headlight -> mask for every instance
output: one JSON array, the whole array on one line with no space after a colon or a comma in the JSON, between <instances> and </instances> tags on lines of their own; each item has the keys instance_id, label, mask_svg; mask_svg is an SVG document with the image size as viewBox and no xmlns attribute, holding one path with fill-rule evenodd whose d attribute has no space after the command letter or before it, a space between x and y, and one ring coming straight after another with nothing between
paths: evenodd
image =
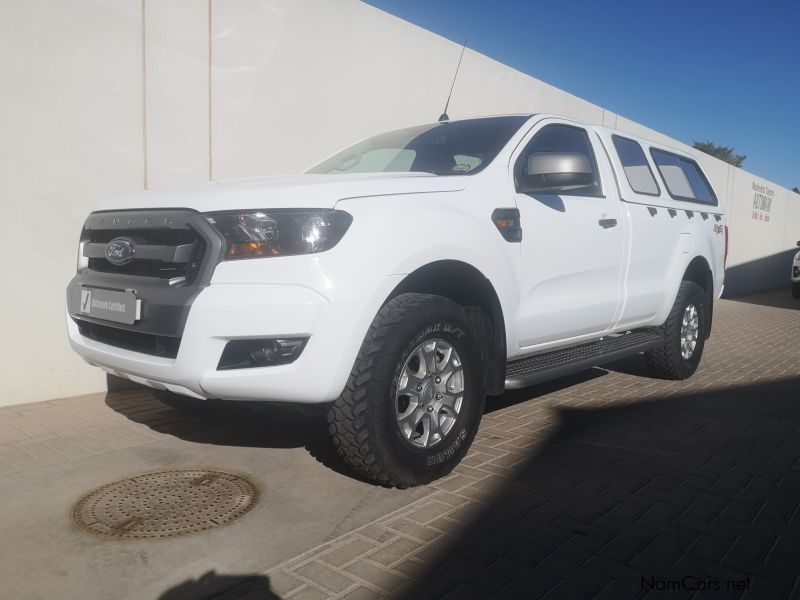
<instances>
[{"instance_id":1,"label":"headlight","mask_svg":"<svg viewBox=\"0 0 800 600\"><path fill-rule=\"evenodd\" d=\"M264 209L264 210L206 213L205 217L226 239L226 259L296 255L323 252L333 247L340 241L352 222L352 216L347 212L335 210L292 209Z\"/></svg>"}]
</instances>

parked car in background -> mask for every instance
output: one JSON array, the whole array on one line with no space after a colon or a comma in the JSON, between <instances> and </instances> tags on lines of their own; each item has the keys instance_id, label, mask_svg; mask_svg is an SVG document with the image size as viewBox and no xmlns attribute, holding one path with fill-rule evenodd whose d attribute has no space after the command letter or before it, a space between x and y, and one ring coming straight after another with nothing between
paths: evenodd
<instances>
[{"instance_id":1,"label":"parked car in background","mask_svg":"<svg viewBox=\"0 0 800 600\"><path fill-rule=\"evenodd\" d=\"M792 288L792 294L795 299L800 299L800 250L795 254L793 262L791 276ZM798 241L796 245L800 247L800 241Z\"/></svg>"},{"instance_id":2,"label":"parked car in background","mask_svg":"<svg viewBox=\"0 0 800 600\"><path fill-rule=\"evenodd\" d=\"M350 468L383 485L402 487L426 483L448 474L464 456L477 431L487 397L641 352L655 377L685 379L695 373L711 330L714 304L722 289L728 236L723 207L696 160L690 154L620 132L554 115L511 115L429 124L377 135L339 152L300 176L224 181L184 190L145 192L107 202L87 218L80 235L77 273L67 289L68 332L72 347L89 363L170 395L247 401L324 405L334 445Z\"/></svg>"}]
</instances>

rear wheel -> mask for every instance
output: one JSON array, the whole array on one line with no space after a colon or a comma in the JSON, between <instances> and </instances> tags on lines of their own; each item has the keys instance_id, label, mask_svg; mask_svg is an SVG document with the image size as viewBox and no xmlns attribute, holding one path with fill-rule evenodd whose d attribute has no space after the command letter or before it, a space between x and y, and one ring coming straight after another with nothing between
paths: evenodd
<instances>
[{"instance_id":1,"label":"rear wheel","mask_svg":"<svg viewBox=\"0 0 800 600\"><path fill-rule=\"evenodd\" d=\"M657 377L676 380L685 379L691 376L697 368L701 359L707 334L706 299L704 289L692 281L682 281L675 302L666 321L659 329L665 340L663 346L645 353L645 360L651 372Z\"/></svg>"},{"instance_id":2,"label":"rear wheel","mask_svg":"<svg viewBox=\"0 0 800 600\"><path fill-rule=\"evenodd\" d=\"M426 294L403 294L389 301L377 314L361 348L343 393L330 407L328 413L329 431L339 454L349 466L365 477L390 487L407 487L427 483L448 474L463 458L476 433L483 412L485 397L483 372L488 349L470 328L465 309L447 298Z\"/></svg>"}]
</instances>

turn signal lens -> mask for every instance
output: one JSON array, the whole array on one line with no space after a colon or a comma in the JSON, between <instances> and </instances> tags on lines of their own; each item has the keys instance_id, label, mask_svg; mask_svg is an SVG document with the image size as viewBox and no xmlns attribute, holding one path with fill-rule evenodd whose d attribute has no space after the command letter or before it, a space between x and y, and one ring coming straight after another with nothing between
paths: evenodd
<instances>
[{"instance_id":1,"label":"turn signal lens","mask_svg":"<svg viewBox=\"0 0 800 600\"><path fill-rule=\"evenodd\" d=\"M256 257L271 256L276 255L269 243L261 242L246 242L244 243L233 243L229 245L226 255L226 259Z\"/></svg>"},{"instance_id":2,"label":"turn signal lens","mask_svg":"<svg viewBox=\"0 0 800 600\"><path fill-rule=\"evenodd\" d=\"M507 242L521 242L522 236L522 232L519 209L513 208L498 208L493 211L492 216L492 220L500 233Z\"/></svg>"}]
</instances>

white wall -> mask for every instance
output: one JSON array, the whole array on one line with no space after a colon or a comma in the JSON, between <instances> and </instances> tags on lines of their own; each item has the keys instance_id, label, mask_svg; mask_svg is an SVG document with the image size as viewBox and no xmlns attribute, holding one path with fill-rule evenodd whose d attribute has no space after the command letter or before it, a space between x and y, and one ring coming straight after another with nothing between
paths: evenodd
<instances>
[{"instance_id":1,"label":"white wall","mask_svg":"<svg viewBox=\"0 0 800 600\"><path fill-rule=\"evenodd\" d=\"M209 176L209 36L207 3L199 0L166 0L145 2L146 98L147 183L149 187L166 187L183 183L206 180Z\"/></svg>"},{"instance_id":2,"label":"white wall","mask_svg":"<svg viewBox=\"0 0 800 600\"><path fill-rule=\"evenodd\" d=\"M345 145L377 131L435 120L443 109L460 46L355 0L61 0L0 1L0 200L7 225L0 246L5 258L0 264L4 293L0 295L3 335L0 344L0 405L98 391L105 385L100 373L77 360L66 343L63 291L74 270L77 236L84 218L102 196L206 180L259 174L296 173ZM452 118L513 112L557 112L681 146L671 139L467 49L448 113ZM800 236L800 196L706 156L702 163L732 214L731 264L743 264L791 246ZM747 218L752 206L752 179L775 189L770 225Z\"/></svg>"},{"instance_id":3,"label":"white wall","mask_svg":"<svg viewBox=\"0 0 800 600\"><path fill-rule=\"evenodd\" d=\"M46 0L0 1L0 213L3 219L0 266L2 331L0 338L0 406L102 389L104 378L71 353L64 335L64 289L74 270L78 232L87 212L102 196L143 188L143 125L140 2L136 0L77 0L54 3Z\"/></svg>"}]
</instances>

